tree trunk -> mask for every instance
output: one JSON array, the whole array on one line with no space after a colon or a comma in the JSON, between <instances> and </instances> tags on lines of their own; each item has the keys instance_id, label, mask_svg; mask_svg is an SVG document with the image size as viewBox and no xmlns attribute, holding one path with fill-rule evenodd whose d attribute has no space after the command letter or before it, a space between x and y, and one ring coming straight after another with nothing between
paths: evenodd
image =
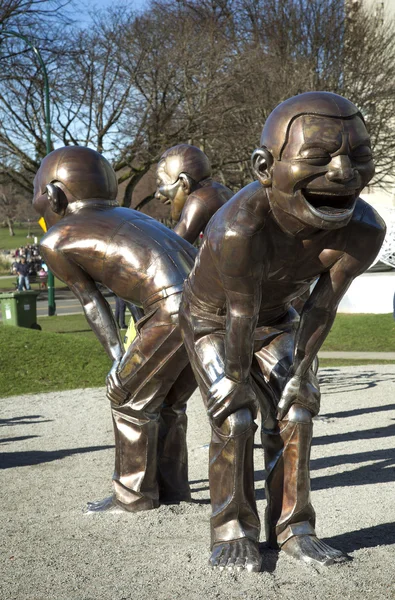
<instances>
[{"instance_id":1,"label":"tree trunk","mask_svg":"<svg viewBox=\"0 0 395 600\"><path fill-rule=\"evenodd\" d=\"M151 165L148 165L143 168L132 176L125 189L124 195L122 203L122 206L130 208L131 207L133 191L136 186L142 178L149 170Z\"/></svg>"},{"instance_id":2,"label":"tree trunk","mask_svg":"<svg viewBox=\"0 0 395 600\"><path fill-rule=\"evenodd\" d=\"M12 221L11 220L9 217L6 217L6 221L9 231L9 233L10 237L15 236L15 234Z\"/></svg>"},{"instance_id":3,"label":"tree trunk","mask_svg":"<svg viewBox=\"0 0 395 600\"><path fill-rule=\"evenodd\" d=\"M135 210L140 210L151 201L154 199L155 195L156 194L150 194L142 200L135 206Z\"/></svg>"}]
</instances>

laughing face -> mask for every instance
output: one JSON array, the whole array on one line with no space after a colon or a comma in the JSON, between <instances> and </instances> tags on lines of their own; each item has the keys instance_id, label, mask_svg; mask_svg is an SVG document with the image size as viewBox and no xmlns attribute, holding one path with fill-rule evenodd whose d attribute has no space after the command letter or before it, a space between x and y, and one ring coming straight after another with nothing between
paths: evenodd
<instances>
[{"instance_id":1,"label":"laughing face","mask_svg":"<svg viewBox=\"0 0 395 600\"><path fill-rule=\"evenodd\" d=\"M158 163L157 174L157 189L155 197L165 204L171 204L171 216L174 221L178 221L188 196L188 192L183 187L181 179L178 176L174 182L174 176L169 175L167 167L166 160L162 160Z\"/></svg>"},{"instance_id":2,"label":"laughing face","mask_svg":"<svg viewBox=\"0 0 395 600\"><path fill-rule=\"evenodd\" d=\"M369 136L361 117L343 118L308 115L301 115L295 119L289 127L287 141L283 150L280 160L274 160L272 175L272 201L276 208L304 224L323 229L334 229L347 225L352 216L356 201L362 189L372 178L374 171Z\"/></svg>"}]
</instances>

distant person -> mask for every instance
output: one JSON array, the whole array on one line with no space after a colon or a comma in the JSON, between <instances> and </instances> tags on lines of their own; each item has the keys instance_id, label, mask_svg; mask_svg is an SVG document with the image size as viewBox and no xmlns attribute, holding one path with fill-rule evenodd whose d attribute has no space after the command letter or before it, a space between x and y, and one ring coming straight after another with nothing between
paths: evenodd
<instances>
[{"instance_id":1,"label":"distant person","mask_svg":"<svg viewBox=\"0 0 395 600\"><path fill-rule=\"evenodd\" d=\"M130 311L132 318L133 323L135 323L145 315L142 309L129 302L124 301L123 299L116 296L115 316L115 320L117 324L120 329L127 329L125 314L126 314L126 307Z\"/></svg>"},{"instance_id":2,"label":"distant person","mask_svg":"<svg viewBox=\"0 0 395 600\"><path fill-rule=\"evenodd\" d=\"M47 280L48 276L47 271L46 271L41 267L37 274L39 278L39 285L40 289L47 289Z\"/></svg>"},{"instance_id":3,"label":"distant person","mask_svg":"<svg viewBox=\"0 0 395 600\"><path fill-rule=\"evenodd\" d=\"M20 263L20 259L18 257L12 264L10 270L12 274L16 274L17 272L17 267Z\"/></svg>"},{"instance_id":4,"label":"distant person","mask_svg":"<svg viewBox=\"0 0 395 600\"><path fill-rule=\"evenodd\" d=\"M20 263L16 265L15 269L18 275L18 292L22 292L24 287L27 291L31 289L30 285L29 276L30 266L27 262L25 257L22 257Z\"/></svg>"}]
</instances>

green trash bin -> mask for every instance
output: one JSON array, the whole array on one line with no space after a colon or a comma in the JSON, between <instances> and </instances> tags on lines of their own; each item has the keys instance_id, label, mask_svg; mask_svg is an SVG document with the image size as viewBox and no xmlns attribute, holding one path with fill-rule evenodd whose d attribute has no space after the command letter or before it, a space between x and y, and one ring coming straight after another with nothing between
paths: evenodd
<instances>
[{"instance_id":1,"label":"green trash bin","mask_svg":"<svg viewBox=\"0 0 395 600\"><path fill-rule=\"evenodd\" d=\"M2 321L4 325L10 325L41 330L41 326L37 322L37 298L39 292L30 290L30 291L3 293L0 294L0 304L2 316Z\"/></svg>"}]
</instances>

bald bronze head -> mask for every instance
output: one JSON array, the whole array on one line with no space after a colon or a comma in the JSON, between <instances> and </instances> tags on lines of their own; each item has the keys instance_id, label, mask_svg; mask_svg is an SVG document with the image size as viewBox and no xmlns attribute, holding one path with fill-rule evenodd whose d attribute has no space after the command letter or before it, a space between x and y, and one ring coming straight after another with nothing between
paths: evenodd
<instances>
[{"instance_id":1,"label":"bald bronze head","mask_svg":"<svg viewBox=\"0 0 395 600\"><path fill-rule=\"evenodd\" d=\"M43 159L34 181L34 189L33 206L47 222L49 226L65 215L68 209L80 202L116 202L117 190L117 178L109 162L99 153L89 148L76 146L68 146L53 151Z\"/></svg>"},{"instance_id":2,"label":"bald bronze head","mask_svg":"<svg viewBox=\"0 0 395 600\"><path fill-rule=\"evenodd\" d=\"M254 172L257 178L268 190L273 214L281 226L293 234L309 227L315 229L335 229L345 226L351 219L357 198L374 174L374 169L369 136L361 113L353 103L338 95L326 92L308 92L289 99L280 104L268 117L261 136L261 147L254 151L252 159Z\"/></svg>"},{"instance_id":3,"label":"bald bronze head","mask_svg":"<svg viewBox=\"0 0 395 600\"><path fill-rule=\"evenodd\" d=\"M186 144L180 144L168 149L161 157L157 169L157 188L156 197L164 203L172 203L171 215L173 220L178 221L188 196L202 180L211 177L211 166L208 158L205 153L198 148L194 146Z\"/></svg>"}]
</instances>

